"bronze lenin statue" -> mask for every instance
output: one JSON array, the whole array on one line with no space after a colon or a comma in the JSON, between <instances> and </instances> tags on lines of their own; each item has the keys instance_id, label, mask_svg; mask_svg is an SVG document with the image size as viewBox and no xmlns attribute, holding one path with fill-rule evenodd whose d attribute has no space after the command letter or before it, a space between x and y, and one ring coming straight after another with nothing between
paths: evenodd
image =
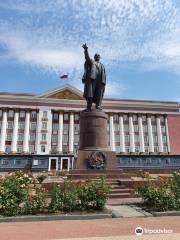
<instances>
[{"instance_id":1,"label":"bronze lenin statue","mask_svg":"<svg viewBox=\"0 0 180 240\"><path fill-rule=\"evenodd\" d=\"M105 69L102 63L100 63L100 55L96 53L94 56L94 60L90 59L88 51L88 48L86 44L83 44L84 52L85 56L84 73L82 80L84 84L84 96L87 102L87 111L91 111L92 103L95 103L96 107L96 109L101 110L102 110L101 105L105 89L106 82L106 78Z\"/></svg>"}]
</instances>

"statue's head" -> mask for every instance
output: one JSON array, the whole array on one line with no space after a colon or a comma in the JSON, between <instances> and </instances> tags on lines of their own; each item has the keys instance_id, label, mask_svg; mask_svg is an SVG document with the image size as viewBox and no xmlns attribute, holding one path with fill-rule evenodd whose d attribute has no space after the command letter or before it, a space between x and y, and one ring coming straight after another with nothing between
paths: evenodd
<instances>
[{"instance_id":1,"label":"statue's head","mask_svg":"<svg viewBox=\"0 0 180 240\"><path fill-rule=\"evenodd\" d=\"M101 57L100 58L100 54L96 53L94 56L94 60L97 61L99 61Z\"/></svg>"}]
</instances>

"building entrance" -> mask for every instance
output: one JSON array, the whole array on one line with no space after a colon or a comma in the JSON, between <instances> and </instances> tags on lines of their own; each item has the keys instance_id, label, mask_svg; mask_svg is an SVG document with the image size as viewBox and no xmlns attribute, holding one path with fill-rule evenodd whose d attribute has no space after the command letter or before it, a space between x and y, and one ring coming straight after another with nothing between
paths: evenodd
<instances>
[{"instance_id":1,"label":"building entrance","mask_svg":"<svg viewBox=\"0 0 180 240\"><path fill-rule=\"evenodd\" d=\"M50 157L49 160L49 166L48 171L54 171L52 170L57 171L58 169L58 156L57 158L55 157Z\"/></svg>"}]
</instances>

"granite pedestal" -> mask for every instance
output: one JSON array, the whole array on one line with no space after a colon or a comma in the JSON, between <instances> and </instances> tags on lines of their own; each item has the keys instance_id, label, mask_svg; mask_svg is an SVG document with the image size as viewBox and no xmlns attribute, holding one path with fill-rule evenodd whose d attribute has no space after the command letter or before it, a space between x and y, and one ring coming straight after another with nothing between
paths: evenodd
<instances>
[{"instance_id":1,"label":"granite pedestal","mask_svg":"<svg viewBox=\"0 0 180 240\"><path fill-rule=\"evenodd\" d=\"M110 150L108 146L108 141L107 122L108 116L103 111L97 110L93 110L89 112L85 111L82 111L80 115L80 139L78 156L77 161L77 169L86 169L88 168L87 163L89 156L94 152L101 152L105 155L106 159L106 162L105 169L116 169L118 168L116 156L116 153Z\"/></svg>"}]
</instances>

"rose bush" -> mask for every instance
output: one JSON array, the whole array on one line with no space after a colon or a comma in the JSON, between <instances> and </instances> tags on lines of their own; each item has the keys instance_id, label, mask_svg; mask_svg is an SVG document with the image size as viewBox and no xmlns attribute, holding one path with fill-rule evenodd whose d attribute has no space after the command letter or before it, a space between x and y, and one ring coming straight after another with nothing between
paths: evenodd
<instances>
[{"instance_id":1,"label":"rose bush","mask_svg":"<svg viewBox=\"0 0 180 240\"><path fill-rule=\"evenodd\" d=\"M21 171L11 173L5 176L0 178L0 215L9 216L24 214L33 214L62 211L67 212L71 212L76 210L81 211L92 209L101 210L103 209L109 194L110 190L110 186L106 183L104 178L100 178L95 181L77 181L64 179L64 182L60 185L56 185L50 193L48 194L46 190L42 188L38 180L31 175Z\"/></svg>"},{"instance_id":2,"label":"rose bush","mask_svg":"<svg viewBox=\"0 0 180 240\"><path fill-rule=\"evenodd\" d=\"M18 172L10 173L3 178L0 182L0 214L7 216L12 216L27 213L25 214L42 212L44 205L46 192L42 190L44 189L39 190L36 186L37 182L35 178L32 176L27 174L27 173L20 171L16 171Z\"/></svg>"},{"instance_id":3,"label":"rose bush","mask_svg":"<svg viewBox=\"0 0 180 240\"><path fill-rule=\"evenodd\" d=\"M145 205L150 208L157 211L178 210L180 210L180 174L175 172L173 173L171 177L160 176L156 181L148 174L150 173L142 173L141 171L141 177L146 180L143 184L139 184L134 187L137 192L144 200Z\"/></svg>"},{"instance_id":4,"label":"rose bush","mask_svg":"<svg viewBox=\"0 0 180 240\"><path fill-rule=\"evenodd\" d=\"M61 211L87 210L91 209L102 210L104 207L110 191L110 186L106 183L104 178L100 178L95 181L89 181L91 180L83 181L79 181L65 180L62 186L55 186L51 194L52 198L52 200L50 206L50 211L56 211L63 210Z\"/></svg>"}]
</instances>

